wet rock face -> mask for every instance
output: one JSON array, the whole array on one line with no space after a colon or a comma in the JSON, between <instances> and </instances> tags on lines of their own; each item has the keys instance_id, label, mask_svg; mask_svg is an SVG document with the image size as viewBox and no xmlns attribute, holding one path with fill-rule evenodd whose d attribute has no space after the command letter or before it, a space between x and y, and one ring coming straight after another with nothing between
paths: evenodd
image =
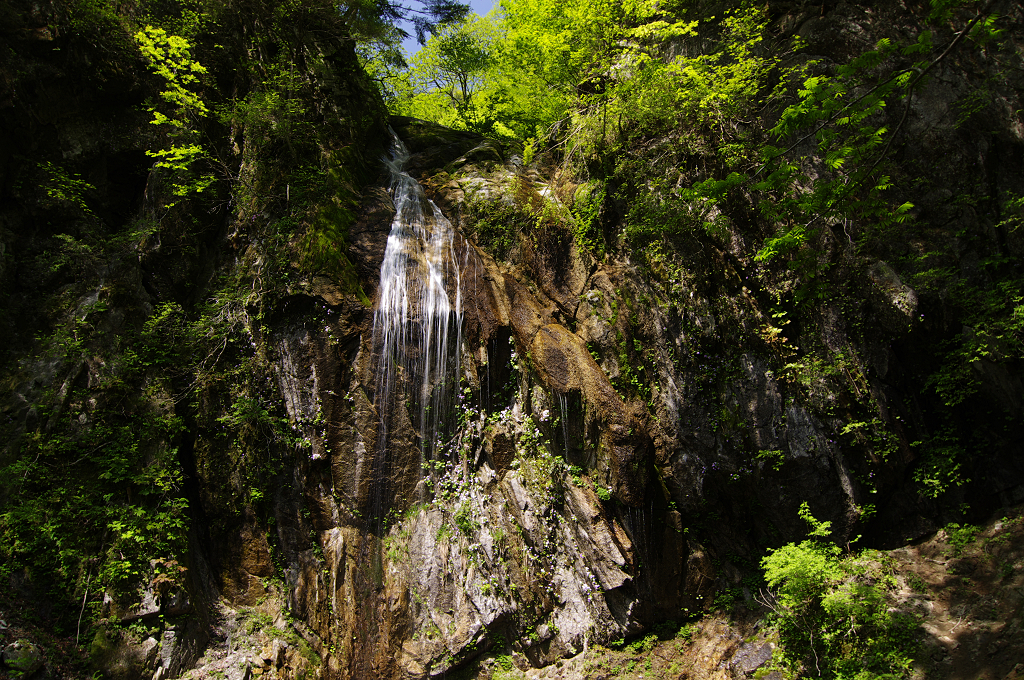
<instances>
[{"instance_id":1,"label":"wet rock face","mask_svg":"<svg viewBox=\"0 0 1024 680\"><path fill-rule=\"evenodd\" d=\"M661 513L663 501L650 494L653 442L635 405L622 400L579 336L567 329L586 270L537 285L529 273L501 265L460 235L453 244L460 263L464 314L460 400L451 416L459 424L441 458L424 467L415 402L390 403L388 447L379 447L381 396L376 382L371 311L351 303L325 280L300 281L273 314L270 373L300 445L278 473L271 526L250 513L218 532L227 538L214 565L222 597L246 611L273 597L272 575L283 574L282 597L304 628L327 677L434 677L455 669L488 648L509 649L534 664L549 663L592 642L614 639L642 630L653 617L671 614L706 591L705 582L685 579L685 565L696 550L683 541L680 516ZM378 272L393 208L381 195L369 190L364 215L353 228L353 263L359 272ZM458 135L436 154L463 163L481 161L465 151L480 146L480 140ZM281 667L274 653L265 651L244 663L272 674ZM430 144L409 147L433 159ZM200 665L213 670L219 661L205 659ZM533 269L549 273L541 256ZM376 282L367 279L363 290L376 290ZM580 467L570 474L566 459ZM211 497L208 513L220 503Z\"/></svg>"},{"instance_id":2,"label":"wet rock face","mask_svg":"<svg viewBox=\"0 0 1024 680\"><path fill-rule=\"evenodd\" d=\"M536 371L547 387L559 394L576 393L594 409L589 419L602 428L600 446L607 454L617 498L628 505L636 507L643 502L649 471L649 440L638 419L634 417L605 374L592 358L580 338L560 325L550 323L540 328L534 336L531 350Z\"/></svg>"},{"instance_id":3,"label":"wet rock face","mask_svg":"<svg viewBox=\"0 0 1024 680\"><path fill-rule=\"evenodd\" d=\"M430 677L453 670L486 648L499 645L533 664L549 663L586 645L639 632L654 620L701 608L718 576L704 546L684 538L688 515L701 501L709 443L678 430L680 423L705 418L681 390L659 392L654 420L645 405L623 397L611 382L628 371L617 348L623 325L612 310L632 275L627 265L589 263L571 247L561 254L527 250L523 266L500 263L459 236L465 317L462 368L465 399L452 414L460 423L450 456L424 472L412 404L394 403L387 464L381 468L370 314L345 302L326 282L313 280L282 306L275 319L273 372L289 416L308 443L282 477L274 512L288 608L308 626L309 638L330 677ZM266 530L251 518L240 531L245 540L220 567L223 594L237 605L251 605L262 597L266 552L259 547ZM752 362L748 370L757 387L735 393L736 408L757 422L766 448L783 436L774 426L785 416L777 389ZM354 264L361 273L378 270L391 212L388 201L369 191L366 212L354 229ZM459 163L474 140L461 136L439 153ZM650 308L641 310L644 324L668 334L669 322ZM387 519L375 518L373 498L386 488ZM441 186L435 194L457 208L459 197Z\"/></svg>"},{"instance_id":4,"label":"wet rock face","mask_svg":"<svg viewBox=\"0 0 1024 680\"><path fill-rule=\"evenodd\" d=\"M576 251L563 231L541 228L519 235L500 263L483 257L501 324L508 324L518 353L527 355L530 388L548 392L521 402L522 412L536 416L566 400L586 404L578 414L561 415L572 432L555 433L568 462L580 465L627 507L622 517L647 509L663 529L677 523L703 539L685 544L666 539L664 553L642 561L653 574L670 574L684 584L673 597L692 602L709 591L711 582L741 584L742 569L721 559L725 554L755 561L765 546L801 536L805 529L796 512L802 500L831 521L840 540L868 530L881 544L894 544L936 528L937 514L909 479L921 451L919 439L941 423L926 424L923 380L935 369L914 365L936 350L919 334L907 338L908 328L933 312L896 263L906 256L895 241L882 257L847 264L854 305L823 304L808 312L802 308L788 329L773 327L773 305L746 283L756 265L748 235L735 230L722 242L693 244L694 255L672 281L672 297L653 286L652 260L624 254L599 261ZM896 6L866 7L827 4L792 19L789 29L810 40L812 51L839 64L873 45L881 32L911 31L906 14ZM485 169L455 158L431 181L439 201L456 212L465 201L514 202L523 181L557 206L547 179L510 165ZM989 141L958 139L944 112L964 91L943 81L913 99L910 117L914 140L905 153L935 163L935 143L957 159L970 150L989 155ZM1022 393L1010 364L977 360L970 369L991 409L1015 415ZM986 473L986 489L1012 502L1020 493L1022 474L1011 453L1020 447L1003 439L999 454L985 461L1001 474ZM516 476L516 437L503 431L486 434L484 450L496 475ZM978 216L969 211L958 214L941 192L920 197L938 223L978 227ZM811 348L833 357L858 357L824 369L813 364ZM634 552L657 542L656 533L630 535ZM1008 133L1017 124L1006 120L996 125L1008 147L1020 150ZM962 173L943 165L940 182L963 183ZM977 254L962 258L964 271L977 271ZM740 654L754 664L764 655L761 647ZM601 582L612 601L618 588L609 576ZM967 327L944 330L950 338L974 332ZM869 524L871 509L878 509L883 517ZM474 233L471 219L461 223L467 234ZM1002 253L999 235L988 246ZM965 67L950 63L947 77ZM717 557L718 573L706 563Z\"/></svg>"},{"instance_id":5,"label":"wet rock face","mask_svg":"<svg viewBox=\"0 0 1024 680\"><path fill-rule=\"evenodd\" d=\"M415 178L444 168L453 162L466 163L479 163L491 166L504 164L504 149L494 141L469 132L457 131L426 121L410 117L392 116L389 120L390 125L404 142L413 155L406 168Z\"/></svg>"},{"instance_id":6,"label":"wet rock face","mask_svg":"<svg viewBox=\"0 0 1024 680\"><path fill-rule=\"evenodd\" d=\"M805 500L841 541L860 532L865 509L877 501L879 538L896 544L936 528L937 514L907 489L921 439L942 427L924 420L915 381L934 354L921 336L933 331L946 341L973 336L975 329L945 321L948 309L914 288L901 270L898 246L856 271L858 308L823 307L775 328L773 300L748 289L751 235L734 230L721 242L695 237L678 272L624 250L599 257L578 247L565 224L529 213L548 204L565 209L565 189L497 142L412 119L391 119L412 153L409 168L458 228L452 247L461 272L463 324L451 428L435 442L444 454L426 460L416 399L382 401L374 370L381 358L373 343L373 313L325 273L288 276L271 295L254 278L241 306L259 360L245 366L254 381L274 413L258 437L229 444L216 423L230 411L240 382L198 388L195 433L182 439L193 530L187 594L144 590L129 620L171 620L139 645L97 636L93 646L98 664L112 677L174 677L197 663L200 677L440 678L490 649L525 665L542 665L649 628L652 623L704 610L722 586L742 590L764 548L804 535L796 510ZM1018 190L1020 134L1015 95L999 90L1002 136L948 127L940 113L969 93L950 61L933 87L914 99L907 130L921 140L900 153L941 173L919 202L919 219L980 229L985 216L955 198L964 177ZM76 126L60 125L63 81L41 88L42 116L21 117L1 139L0 185L10 185L20 136L42 140L84 167L120 224L136 213L148 162L141 149L116 147L105 163L92 163L100 139L126 139L114 117ZM148 247L118 277L133 306L123 305L101 321L103 333L114 338L163 299L203 303L215 270L232 272L245 237L240 226L224 246L220 223L206 242ZM786 31L806 37L812 52L839 62L873 44L880 9L827 4L783 9ZM375 300L395 206L382 171L345 238L362 290ZM74 367L27 361L4 412L32 432L50 417L34 406L52 385L60 394L96 387L103 360L90 356ZM0 214L0 282L25 289L69 283L42 267L8 268L10 249L45 250L33 227L58 214L8 214ZM710 635L692 655L714 660L693 677L746 676L763 666L767 647L709 623ZM969 368L988 404L1021 416L1024 394L1017 365L982 357ZM1019 501L1022 496L1019 444L1009 444L987 473L983 493ZM893 433L871 479L863 462L878 452L855 400L870 402ZM855 350L865 359L828 373L802 361L813 342L835 355ZM481 204L500 216L530 214L504 231L501 249L477 224ZM965 241L954 265L978 277L984 252ZM1024 254L1021 232L991 233L1016 258ZM338 76L324 101L359 101ZM589 677L581 656L571 666L564 677ZM143 98L132 80L120 84L129 100ZM935 245L922 230L920 253ZM388 417L387 446L382 446L382 416ZM928 316L915 336L904 329ZM610 209L605 230L620 227ZM56 125L60 139L42 134Z\"/></svg>"}]
</instances>

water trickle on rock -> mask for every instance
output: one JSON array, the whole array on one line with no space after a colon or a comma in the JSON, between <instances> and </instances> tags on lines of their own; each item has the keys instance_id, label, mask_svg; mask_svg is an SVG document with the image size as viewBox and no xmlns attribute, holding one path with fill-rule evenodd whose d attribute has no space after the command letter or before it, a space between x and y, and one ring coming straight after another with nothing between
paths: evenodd
<instances>
[{"instance_id":1,"label":"water trickle on rock","mask_svg":"<svg viewBox=\"0 0 1024 680\"><path fill-rule=\"evenodd\" d=\"M440 446L451 427L454 398L458 385L463 314L459 266L455 255L453 226L434 203L428 199L419 183L403 169L411 154L393 131L391 157L384 159L391 173L390 192L396 208L381 269L379 299L374 318L374 346L378 352L375 405L380 418L371 511L379 522L391 508L389 480L393 472L389 441L401 419L400 409L406 409L420 440L420 469L441 455Z\"/></svg>"},{"instance_id":2,"label":"water trickle on rock","mask_svg":"<svg viewBox=\"0 0 1024 680\"><path fill-rule=\"evenodd\" d=\"M562 426L564 458L567 462L571 460L571 451L569 435L567 396L564 393L558 392L556 393L559 404L560 412L560 422Z\"/></svg>"}]
</instances>

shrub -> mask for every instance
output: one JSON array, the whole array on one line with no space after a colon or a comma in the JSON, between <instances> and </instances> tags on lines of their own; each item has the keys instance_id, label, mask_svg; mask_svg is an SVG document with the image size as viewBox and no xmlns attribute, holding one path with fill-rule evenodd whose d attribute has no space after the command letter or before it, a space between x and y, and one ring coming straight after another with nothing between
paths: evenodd
<instances>
[{"instance_id":1,"label":"shrub","mask_svg":"<svg viewBox=\"0 0 1024 680\"><path fill-rule=\"evenodd\" d=\"M957 523L950 523L944 529L948 536L951 556L955 557L961 555L966 548L974 539L980 528L972 525L966 524L962 526Z\"/></svg>"},{"instance_id":2,"label":"shrub","mask_svg":"<svg viewBox=\"0 0 1024 680\"><path fill-rule=\"evenodd\" d=\"M876 585L876 579L868 579L864 561L854 556L842 556L839 547L827 541L831 533L830 522L820 522L812 516L807 504L803 502L799 515L810 524L808 538L798 544L791 543L770 552L762 561L766 581L771 590L763 600L773 611L783 649L783 660L795 669L801 665L811 677L868 679L881 676L906 677L909 672L918 624L913 616L889 611L884 591Z\"/></svg>"}]
</instances>

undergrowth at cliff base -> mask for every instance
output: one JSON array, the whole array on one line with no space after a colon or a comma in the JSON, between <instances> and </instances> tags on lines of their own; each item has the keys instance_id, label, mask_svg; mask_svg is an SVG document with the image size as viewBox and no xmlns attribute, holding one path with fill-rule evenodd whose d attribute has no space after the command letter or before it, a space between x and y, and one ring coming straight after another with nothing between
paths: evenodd
<instances>
[{"instance_id":1,"label":"undergrowth at cliff base","mask_svg":"<svg viewBox=\"0 0 1024 680\"><path fill-rule=\"evenodd\" d=\"M780 667L807 677L863 680L909 676L919 636L920 620L918 616L894 610L889 594L898 587L893 563L880 552L868 550L858 553L843 554L842 549L829 541L831 522L815 520L806 502L801 505L800 515L809 525L808 537L800 543L791 543L769 552L762 562L769 590L763 591L760 600L771 612L769 619L778 631L781 645L774 658Z\"/></svg>"}]
</instances>

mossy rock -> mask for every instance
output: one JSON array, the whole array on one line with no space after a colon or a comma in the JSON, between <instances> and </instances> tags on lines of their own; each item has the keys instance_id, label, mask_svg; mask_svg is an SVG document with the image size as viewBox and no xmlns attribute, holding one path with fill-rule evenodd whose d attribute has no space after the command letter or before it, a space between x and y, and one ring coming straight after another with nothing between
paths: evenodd
<instances>
[{"instance_id":1,"label":"mossy rock","mask_svg":"<svg viewBox=\"0 0 1024 680\"><path fill-rule=\"evenodd\" d=\"M155 658L154 641L151 637L147 640L150 644L134 644L126 637L116 632L112 635L105 627L100 627L90 645L89 654L90 665L96 671L102 672L104 676L116 680L128 680L152 675Z\"/></svg>"},{"instance_id":2,"label":"mossy rock","mask_svg":"<svg viewBox=\"0 0 1024 680\"><path fill-rule=\"evenodd\" d=\"M37 646L27 640L20 639L6 646L3 651L2 658L7 668L17 672L19 677L26 678L37 672L43 666L44 658L42 650Z\"/></svg>"},{"instance_id":3,"label":"mossy rock","mask_svg":"<svg viewBox=\"0 0 1024 680\"><path fill-rule=\"evenodd\" d=\"M504 162L502 146L497 142L472 132L455 130L434 123L414 118L401 116L391 116L389 123L412 155L406 169L411 175L423 177L453 164L462 165L471 163L486 164L500 164Z\"/></svg>"}]
</instances>

